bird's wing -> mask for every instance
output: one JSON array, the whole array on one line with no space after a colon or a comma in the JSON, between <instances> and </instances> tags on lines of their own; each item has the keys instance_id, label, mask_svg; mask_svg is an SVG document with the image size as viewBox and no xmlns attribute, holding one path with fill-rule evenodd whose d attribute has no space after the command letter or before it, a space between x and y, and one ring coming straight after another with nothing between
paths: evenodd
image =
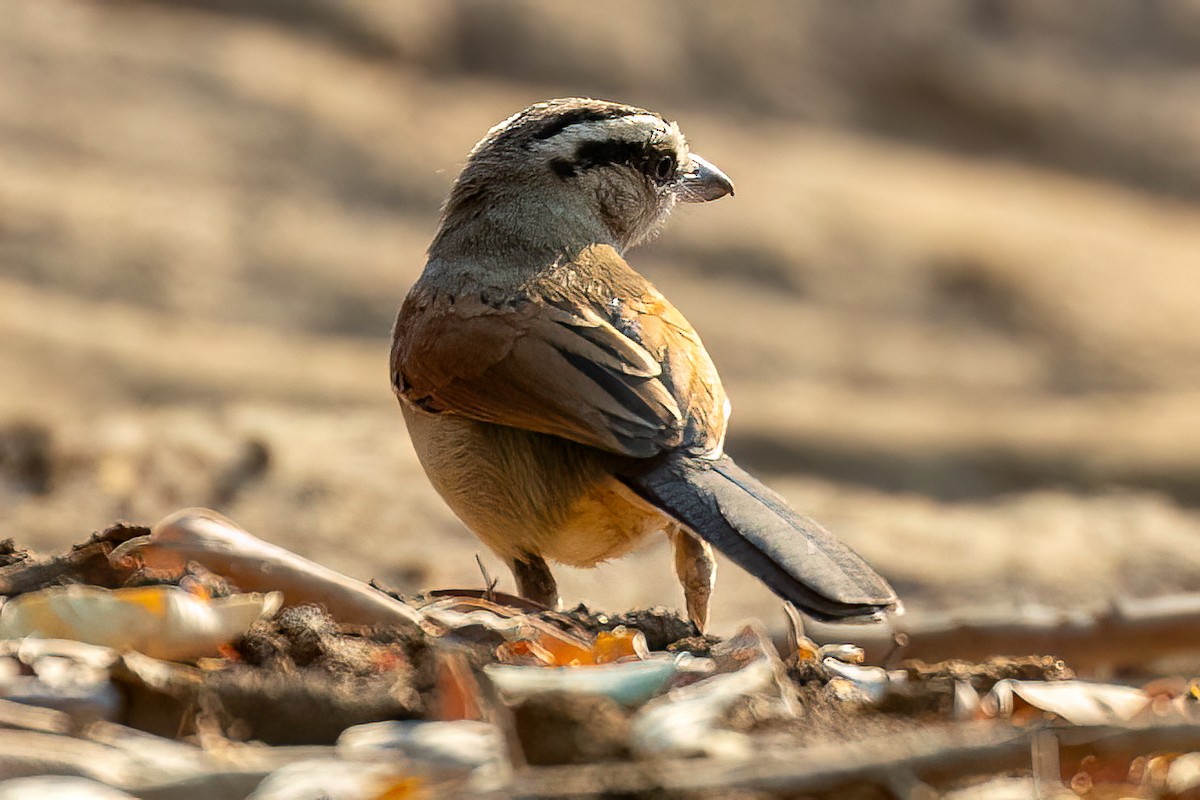
<instances>
[{"instance_id":1,"label":"bird's wing","mask_svg":"<svg viewBox=\"0 0 1200 800\"><path fill-rule=\"evenodd\" d=\"M725 425L724 397L714 368L689 323L643 278L635 272L610 248L593 247L540 281L526 286L519 300L495 304L475 294L450 296L418 287L408 297L398 317L392 356L392 380L398 392L407 400L427 410L556 435L623 455L646 457L683 445L706 451L719 448Z\"/></svg>"}]
</instances>

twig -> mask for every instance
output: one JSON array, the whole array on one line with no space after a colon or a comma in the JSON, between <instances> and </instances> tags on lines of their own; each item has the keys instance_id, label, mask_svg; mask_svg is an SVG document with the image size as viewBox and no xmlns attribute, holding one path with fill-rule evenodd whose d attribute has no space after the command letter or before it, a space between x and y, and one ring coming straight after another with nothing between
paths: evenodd
<instances>
[{"instance_id":1,"label":"twig","mask_svg":"<svg viewBox=\"0 0 1200 800\"><path fill-rule=\"evenodd\" d=\"M1053 731L1043 730L1032 735L1030 745L1030 757L1034 787L1038 797L1051 797L1066 788L1061 783L1061 758L1058 740Z\"/></svg>"},{"instance_id":2,"label":"twig","mask_svg":"<svg viewBox=\"0 0 1200 800\"><path fill-rule=\"evenodd\" d=\"M495 602L495 589L498 583L498 579L491 576L487 568L479 554L475 554L475 559L480 570L485 586L483 597L490 602Z\"/></svg>"},{"instance_id":3,"label":"twig","mask_svg":"<svg viewBox=\"0 0 1200 800\"><path fill-rule=\"evenodd\" d=\"M880 656L894 649L890 659L919 659L931 662L953 659L981 661L993 656L1040 654L1057 656L1078 672L1093 672L1097 669L1144 665L1158 658L1189 653L1200 655L1200 592L1145 599L1118 599L1104 606L1074 611L1054 609L1043 606L1027 606L1014 609L966 611L952 614L915 613L892 620L890 626L856 626L823 624L806 619L807 634L817 643L853 642ZM897 636L907 638L907 644L897 649L893 644Z\"/></svg>"},{"instance_id":4,"label":"twig","mask_svg":"<svg viewBox=\"0 0 1200 800\"><path fill-rule=\"evenodd\" d=\"M24 704L0 698L0 728L13 728L43 733L64 734L70 733L75 727L72 717L66 712Z\"/></svg>"},{"instance_id":5,"label":"twig","mask_svg":"<svg viewBox=\"0 0 1200 800\"><path fill-rule=\"evenodd\" d=\"M825 791L862 783L884 786L896 774L907 773L915 780L935 786L966 776L1029 768L1032 738L1041 732L1053 731L1062 747L1099 752L1115 751L1143 753L1161 750L1184 751L1200 749L1200 722L1173 722L1140 727L1015 727L1003 722L976 722L921 730L852 742L757 754L753 761L732 763L716 760L678 760L641 764L615 764L530 769L516 780L523 798L586 797L605 793L667 791L696 792L704 790L741 788L780 792Z\"/></svg>"},{"instance_id":6,"label":"twig","mask_svg":"<svg viewBox=\"0 0 1200 800\"><path fill-rule=\"evenodd\" d=\"M112 723L97 723L82 730L79 737L41 732L45 728L60 725L62 712L36 708L22 720L5 708L6 722L16 722L31 729L0 729L0 780L27 775L65 775L85 777L143 797L176 800L242 800L265 776L290 763L316 759L330 760L340 756L336 746L266 747L226 742L222 748L208 751ZM359 753L354 758L361 763L385 763L396 760L394 754Z\"/></svg>"}]
</instances>

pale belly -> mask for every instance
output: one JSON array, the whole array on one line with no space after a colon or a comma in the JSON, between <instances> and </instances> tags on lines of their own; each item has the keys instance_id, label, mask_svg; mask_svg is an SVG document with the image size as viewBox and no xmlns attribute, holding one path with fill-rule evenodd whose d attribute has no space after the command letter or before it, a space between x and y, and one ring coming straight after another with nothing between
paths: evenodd
<instances>
[{"instance_id":1,"label":"pale belly","mask_svg":"<svg viewBox=\"0 0 1200 800\"><path fill-rule=\"evenodd\" d=\"M651 534L666 528L669 519L612 477L611 469L619 458L560 438L444 415L429 414L401 403L416 452L431 481L453 511L489 548L507 560L531 554L574 566L587 567L626 554Z\"/></svg>"}]
</instances>

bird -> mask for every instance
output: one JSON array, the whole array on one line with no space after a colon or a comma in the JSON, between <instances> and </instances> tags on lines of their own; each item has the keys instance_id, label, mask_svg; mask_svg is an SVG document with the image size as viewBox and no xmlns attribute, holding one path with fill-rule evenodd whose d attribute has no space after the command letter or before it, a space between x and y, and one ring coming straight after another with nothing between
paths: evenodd
<instances>
[{"instance_id":1,"label":"bird","mask_svg":"<svg viewBox=\"0 0 1200 800\"><path fill-rule=\"evenodd\" d=\"M735 193L730 177L692 150L677 123L646 109L607 100L564 98L535 103L491 128L470 152L444 203L423 270L400 307L393 330L389 373L417 456L435 489L466 526L509 566L521 596L555 609L561 600L548 561L587 568L623 556L657 534L668 536L689 619L702 632L707 625L715 577L714 547L781 597L820 621L876 621L899 606L894 589L856 553L735 463L723 450L730 406L716 368L694 328L655 286L627 263L625 252L655 235L678 203L706 203Z\"/></svg>"}]
</instances>

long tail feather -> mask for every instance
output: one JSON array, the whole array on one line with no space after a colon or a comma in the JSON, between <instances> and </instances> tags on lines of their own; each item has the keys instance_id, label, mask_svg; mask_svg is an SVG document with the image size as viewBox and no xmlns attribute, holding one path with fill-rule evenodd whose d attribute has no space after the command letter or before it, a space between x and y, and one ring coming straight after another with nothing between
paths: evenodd
<instances>
[{"instance_id":1,"label":"long tail feather","mask_svg":"<svg viewBox=\"0 0 1200 800\"><path fill-rule=\"evenodd\" d=\"M818 619L833 620L873 617L898 605L895 591L858 555L813 520L796 512L778 495L725 456L711 460L682 455L671 455L648 466L643 461L637 471L620 476L637 494L662 509L763 582L777 594Z\"/></svg>"}]
</instances>

